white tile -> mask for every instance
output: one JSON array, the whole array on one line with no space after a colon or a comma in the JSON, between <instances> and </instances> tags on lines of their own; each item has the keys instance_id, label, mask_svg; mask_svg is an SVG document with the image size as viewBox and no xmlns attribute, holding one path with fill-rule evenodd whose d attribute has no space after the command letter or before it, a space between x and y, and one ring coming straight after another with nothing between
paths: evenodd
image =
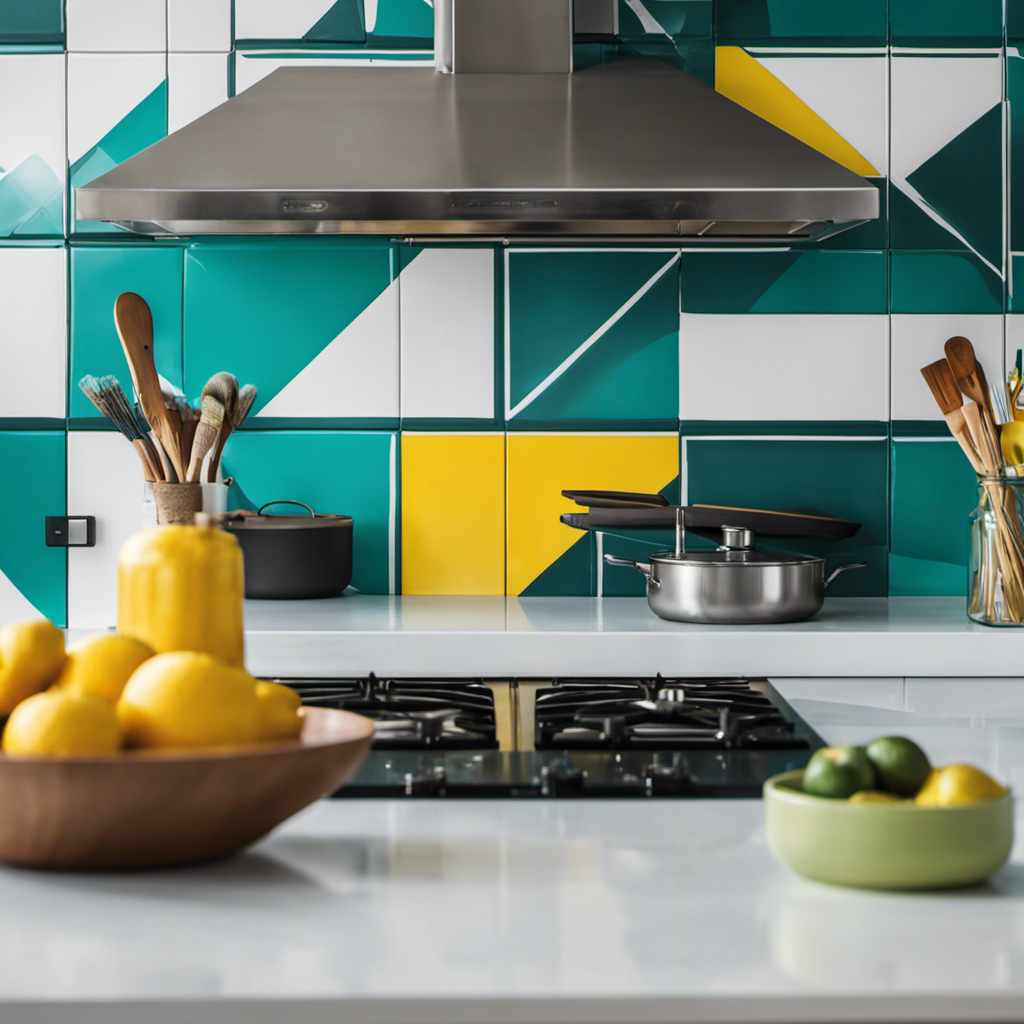
<instances>
[{"instance_id":1,"label":"white tile","mask_svg":"<svg viewBox=\"0 0 1024 1024\"><path fill-rule=\"evenodd\" d=\"M1002 99L1002 62L998 56L915 56L895 56L891 61L891 172L894 178L903 179L941 149Z\"/></svg>"},{"instance_id":2,"label":"white tile","mask_svg":"<svg viewBox=\"0 0 1024 1024\"><path fill-rule=\"evenodd\" d=\"M757 51L756 58L771 74L785 85L867 161L878 175L885 175L888 164L888 62L885 55L838 56L833 54L818 56L769 56Z\"/></svg>"},{"instance_id":3,"label":"white tile","mask_svg":"<svg viewBox=\"0 0 1024 1024\"><path fill-rule=\"evenodd\" d=\"M282 66L295 67L367 67L383 65L396 69L414 69L433 66L433 54L427 51L416 51L409 57L410 51L370 51L370 57L364 50L346 51L338 50L315 57L307 57L308 51L296 51L236 50L234 54L235 68L235 93L240 93Z\"/></svg>"},{"instance_id":4,"label":"white tile","mask_svg":"<svg viewBox=\"0 0 1024 1024\"><path fill-rule=\"evenodd\" d=\"M96 517L96 546L68 548L68 628L101 628L116 624L117 583L117 558L121 546L130 535L143 527L143 503L144 485L138 457L129 442L117 432L73 431L68 433L67 466L68 510L70 515L92 515Z\"/></svg>"},{"instance_id":5,"label":"white tile","mask_svg":"<svg viewBox=\"0 0 1024 1024\"><path fill-rule=\"evenodd\" d=\"M40 617L41 613L1 570L0 573L0 621L7 622L23 619Z\"/></svg>"},{"instance_id":6,"label":"white tile","mask_svg":"<svg viewBox=\"0 0 1024 1024\"><path fill-rule=\"evenodd\" d=\"M21 229L28 233L42 233L34 225L35 211L45 206L55 209L57 221L52 228L52 235L61 234L63 219L63 191L66 175L66 160L64 140L65 78L65 59L63 54L0 54L0 181L13 174L7 188L17 187L17 194L22 197L17 209L5 206L0 212L0 235L11 235Z\"/></svg>"},{"instance_id":7,"label":"white tile","mask_svg":"<svg viewBox=\"0 0 1024 1024\"><path fill-rule=\"evenodd\" d=\"M66 0L66 18L67 48L69 52L160 52L166 50L166 0Z\"/></svg>"},{"instance_id":8,"label":"white tile","mask_svg":"<svg viewBox=\"0 0 1024 1024\"><path fill-rule=\"evenodd\" d=\"M487 418L494 417L494 253L490 250L458 249L425 249L400 274L402 388L401 411L403 417Z\"/></svg>"},{"instance_id":9,"label":"white tile","mask_svg":"<svg viewBox=\"0 0 1024 1024\"><path fill-rule=\"evenodd\" d=\"M67 138L69 163L73 164L96 145L164 80L166 73L166 58L164 54L134 53L130 54L71 54L68 58L68 113Z\"/></svg>"},{"instance_id":10,"label":"white tile","mask_svg":"<svg viewBox=\"0 0 1024 1024\"><path fill-rule=\"evenodd\" d=\"M891 314L891 417L895 419L916 420L942 420L942 415L920 373L920 368L943 357L943 345L948 338L959 335L970 339L992 385L1000 381L1000 369L1003 365L1003 317L998 314Z\"/></svg>"},{"instance_id":11,"label":"white tile","mask_svg":"<svg viewBox=\"0 0 1024 1024\"><path fill-rule=\"evenodd\" d=\"M227 76L229 55L219 53L170 53L167 60L168 78L168 134L175 131L227 100L228 96Z\"/></svg>"},{"instance_id":12,"label":"white tile","mask_svg":"<svg viewBox=\"0 0 1024 1024\"><path fill-rule=\"evenodd\" d=\"M295 377L260 410L256 417L397 417L399 413L399 289L397 280L393 282L346 327Z\"/></svg>"},{"instance_id":13,"label":"white tile","mask_svg":"<svg viewBox=\"0 0 1024 1024\"><path fill-rule=\"evenodd\" d=\"M287 4L279 0L235 0L235 38L242 40L272 39L291 40L301 39L331 8L336 0L288 0Z\"/></svg>"},{"instance_id":14,"label":"white tile","mask_svg":"<svg viewBox=\"0 0 1024 1024\"><path fill-rule=\"evenodd\" d=\"M853 705L858 707L902 710L904 705L903 688L903 679L898 677L873 678L815 677L771 677L770 682L787 701L806 699L815 701Z\"/></svg>"},{"instance_id":15,"label":"white tile","mask_svg":"<svg viewBox=\"0 0 1024 1024\"><path fill-rule=\"evenodd\" d=\"M680 327L680 415L681 419L762 420L884 420L888 418L888 323L885 315L823 314L683 314Z\"/></svg>"},{"instance_id":16,"label":"white tile","mask_svg":"<svg viewBox=\"0 0 1024 1024\"><path fill-rule=\"evenodd\" d=\"M232 46L231 29L231 0L167 0L168 49L172 51L191 52L229 52Z\"/></svg>"},{"instance_id":17,"label":"white tile","mask_svg":"<svg viewBox=\"0 0 1024 1024\"><path fill-rule=\"evenodd\" d=\"M1024 719L1024 678L907 678L905 686L905 707L908 711L931 716L978 720L1007 720L1019 722Z\"/></svg>"},{"instance_id":18,"label":"white tile","mask_svg":"<svg viewBox=\"0 0 1024 1024\"><path fill-rule=\"evenodd\" d=\"M7 386L0 390L0 417L34 417L61 418L65 416L66 317L66 254L63 248L4 248L0 249L0 363Z\"/></svg>"}]
</instances>

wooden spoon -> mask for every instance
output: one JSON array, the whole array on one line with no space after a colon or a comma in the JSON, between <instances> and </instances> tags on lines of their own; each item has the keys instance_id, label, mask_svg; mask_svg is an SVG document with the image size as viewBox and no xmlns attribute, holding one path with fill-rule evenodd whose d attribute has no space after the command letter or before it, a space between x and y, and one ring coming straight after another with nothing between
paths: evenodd
<instances>
[{"instance_id":1,"label":"wooden spoon","mask_svg":"<svg viewBox=\"0 0 1024 1024\"><path fill-rule=\"evenodd\" d=\"M126 292L119 295L115 301L114 316L116 326L128 363L133 383L145 416L160 441L180 480L185 480L185 468L180 457L181 445L181 419L176 410L169 410L166 406L154 360L153 349L153 327L151 311L144 299L135 293Z\"/></svg>"},{"instance_id":2,"label":"wooden spoon","mask_svg":"<svg viewBox=\"0 0 1024 1024\"><path fill-rule=\"evenodd\" d=\"M951 433L960 445L976 473L980 475L986 473L986 468L972 442L965 417L962 396L947 360L941 359L920 369L928 386L936 400L945 418Z\"/></svg>"},{"instance_id":3,"label":"wooden spoon","mask_svg":"<svg viewBox=\"0 0 1024 1024\"><path fill-rule=\"evenodd\" d=\"M962 336L954 336L947 340L944 347L946 357L958 385L963 394L977 403L980 409L982 423L993 462L998 466L1002 463L998 436L992 411L990 396L983 369L976 359L975 352L970 341Z\"/></svg>"},{"instance_id":4,"label":"wooden spoon","mask_svg":"<svg viewBox=\"0 0 1024 1024\"><path fill-rule=\"evenodd\" d=\"M233 409L229 417L225 416L217 442L213 449L208 465L208 471L207 482L214 483L216 479L216 474L227 438L246 418L257 396L257 389L255 385L247 384L240 389Z\"/></svg>"}]
</instances>

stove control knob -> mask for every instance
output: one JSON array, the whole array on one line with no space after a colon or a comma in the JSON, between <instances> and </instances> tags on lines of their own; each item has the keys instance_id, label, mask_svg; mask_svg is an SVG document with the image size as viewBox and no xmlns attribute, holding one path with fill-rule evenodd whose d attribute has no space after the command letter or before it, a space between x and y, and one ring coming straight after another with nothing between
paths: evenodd
<instances>
[{"instance_id":1,"label":"stove control knob","mask_svg":"<svg viewBox=\"0 0 1024 1024\"><path fill-rule=\"evenodd\" d=\"M670 765L648 764L644 770L644 778L648 794L654 796L681 795L689 789L691 781L683 765L677 764Z\"/></svg>"},{"instance_id":2,"label":"stove control knob","mask_svg":"<svg viewBox=\"0 0 1024 1024\"><path fill-rule=\"evenodd\" d=\"M405 795L410 796L440 796L445 794L447 778L444 768L439 765L430 770L419 774L407 773L405 777Z\"/></svg>"},{"instance_id":3,"label":"stove control knob","mask_svg":"<svg viewBox=\"0 0 1024 1024\"><path fill-rule=\"evenodd\" d=\"M586 782L586 772L580 768L566 761L555 761L542 769L541 778L541 790L545 796L567 796L582 795Z\"/></svg>"}]
</instances>

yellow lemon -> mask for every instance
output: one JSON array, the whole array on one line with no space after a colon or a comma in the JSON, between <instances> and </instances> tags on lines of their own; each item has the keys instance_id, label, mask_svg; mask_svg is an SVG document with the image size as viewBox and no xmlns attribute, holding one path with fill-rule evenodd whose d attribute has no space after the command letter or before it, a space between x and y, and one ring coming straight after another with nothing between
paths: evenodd
<instances>
[{"instance_id":1,"label":"yellow lemon","mask_svg":"<svg viewBox=\"0 0 1024 1024\"><path fill-rule=\"evenodd\" d=\"M137 747L205 747L249 744L258 740L258 703L255 680L245 671L209 654L196 652L169 652L157 655L143 663L128 680L117 706L117 714L128 744Z\"/></svg>"},{"instance_id":2,"label":"yellow lemon","mask_svg":"<svg viewBox=\"0 0 1024 1024\"><path fill-rule=\"evenodd\" d=\"M1006 789L984 772L970 765L964 764L951 764L932 771L916 798L916 804L923 806L951 806L971 804L1001 796L1007 793Z\"/></svg>"},{"instance_id":3,"label":"yellow lemon","mask_svg":"<svg viewBox=\"0 0 1024 1024\"><path fill-rule=\"evenodd\" d=\"M116 714L110 703L95 695L57 690L50 690L30 697L21 702L10 715L3 733L2 746L6 754L66 757L113 753L121 747L121 736Z\"/></svg>"},{"instance_id":4,"label":"yellow lemon","mask_svg":"<svg viewBox=\"0 0 1024 1024\"><path fill-rule=\"evenodd\" d=\"M91 635L69 648L66 660L55 685L60 688L78 692L95 694L115 704L129 678L143 662L154 656L155 652L148 644L135 638L104 632Z\"/></svg>"},{"instance_id":5,"label":"yellow lemon","mask_svg":"<svg viewBox=\"0 0 1024 1024\"><path fill-rule=\"evenodd\" d=\"M299 734L302 726L300 711L300 696L290 687L266 681L257 681L256 688L258 702L259 738L265 741L296 738Z\"/></svg>"},{"instance_id":6,"label":"yellow lemon","mask_svg":"<svg viewBox=\"0 0 1024 1024\"><path fill-rule=\"evenodd\" d=\"M892 803L903 802L903 798L895 794L874 790L864 790L853 794L849 799L850 804Z\"/></svg>"},{"instance_id":7,"label":"yellow lemon","mask_svg":"<svg viewBox=\"0 0 1024 1024\"><path fill-rule=\"evenodd\" d=\"M62 632L46 619L39 619L9 623L0 630L0 715L10 714L21 701L49 686L57 677L65 660L64 638Z\"/></svg>"}]
</instances>

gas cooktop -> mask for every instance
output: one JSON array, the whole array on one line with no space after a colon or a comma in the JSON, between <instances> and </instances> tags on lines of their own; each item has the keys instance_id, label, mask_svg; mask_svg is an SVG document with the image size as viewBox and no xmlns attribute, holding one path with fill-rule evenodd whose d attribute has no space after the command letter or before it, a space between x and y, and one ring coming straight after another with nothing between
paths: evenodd
<instances>
[{"instance_id":1,"label":"gas cooktop","mask_svg":"<svg viewBox=\"0 0 1024 1024\"><path fill-rule=\"evenodd\" d=\"M766 680L656 677L618 678L485 679L481 678L384 678L371 674L365 678L278 680L297 689L305 705L342 708L373 718L378 729L372 753L352 781L338 793L337 797L757 797L766 777L803 765L823 741L793 711Z\"/></svg>"}]
</instances>

